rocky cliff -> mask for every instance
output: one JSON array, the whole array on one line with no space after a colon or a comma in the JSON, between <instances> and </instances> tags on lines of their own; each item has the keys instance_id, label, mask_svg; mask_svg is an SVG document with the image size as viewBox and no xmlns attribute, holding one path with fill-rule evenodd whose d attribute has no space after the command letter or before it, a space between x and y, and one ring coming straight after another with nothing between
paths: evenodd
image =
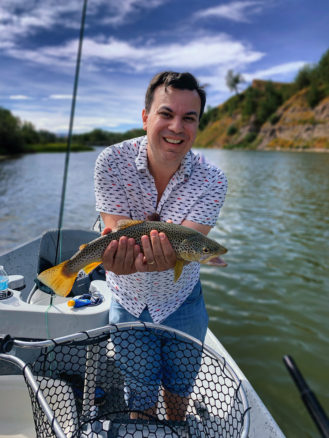
<instances>
[{"instance_id":1,"label":"rocky cliff","mask_svg":"<svg viewBox=\"0 0 329 438\"><path fill-rule=\"evenodd\" d=\"M326 97L311 109L307 98L308 88L295 92L293 84L283 84L270 82L272 89L290 96L286 99L282 99L283 103L278 105L276 110L266 117L266 121L262 120L260 113L261 105L266 108L266 100L269 96L263 93L269 82L258 80L254 80L251 86L243 93L230 99L223 104L212 110L213 114L209 121L203 129L199 131L195 144L200 147L223 148L231 149L238 148L268 150L272 149L321 150L329 150L329 97ZM245 115L249 106L254 105L253 113ZM250 100L251 94L254 100Z\"/></svg>"},{"instance_id":2,"label":"rocky cliff","mask_svg":"<svg viewBox=\"0 0 329 438\"><path fill-rule=\"evenodd\" d=\"M289 149L293 148L302 149L316 149L318 150L329 149L329 97L325 98L313 109L308 106L305 96L307 90L302 90L293 96L276 111L273 119L275 123L267 122L260 129L257 139L257 149Z\"/></svg>"}]
</instances>

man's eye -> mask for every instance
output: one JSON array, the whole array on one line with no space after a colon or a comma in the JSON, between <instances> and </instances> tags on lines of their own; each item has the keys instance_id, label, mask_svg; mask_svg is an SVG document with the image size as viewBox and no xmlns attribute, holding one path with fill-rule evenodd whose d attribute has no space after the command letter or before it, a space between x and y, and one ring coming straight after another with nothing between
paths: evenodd
<instances>
[{"instance_id":1,"label":"man's eye","mask_svg":"<svg viewBox=\"0 0 329 438\"><path fill-rule=\"evenodd\" d=\"M196 119L193 117L188 116L184 118L186 119L185 120L189 122L194 122Z\"/></svg>"},{"instance_id":2,"label":"man's eye","mask_svg":"<svg viewBox=\"0 0 329 438\"><path fill-rule=\"evenodd\" d=\"M160 115L166 118L169 118L170 117L170 113L162 112L161 111Z\"/></svg>"}]
</instances>

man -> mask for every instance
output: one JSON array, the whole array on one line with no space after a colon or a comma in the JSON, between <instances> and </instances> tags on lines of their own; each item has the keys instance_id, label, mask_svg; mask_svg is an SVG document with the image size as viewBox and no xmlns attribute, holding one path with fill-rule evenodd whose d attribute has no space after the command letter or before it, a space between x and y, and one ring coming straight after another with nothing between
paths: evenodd
<instances>
[{"instance_id":1,"label":"man","mask_svg":"<svg viewBox=\"0 0 329 438\"><path fill-rule=\"evenodd\" d=\"M155 211L162 221L172 221L194 229L206 235L215 224L226 194L227 182L223 173L217 168L201 161L191 150L205 105L205 92L190 73L161 72L152 79L146 92L145 107L142 112L143 127L147 136L126 141L108 148L101 153L96 163L95 178L96 209L100 212L105 225L105 234L115 228L120 219L146 220ZM119 241L113 241L104 252L103 265L107 272L107 282L113 296L110 312L110 323L141 321L159 323L185 332L203 342L207 330L208 318L202 294L199 275L199 264L194 262L185 266L179 280L174 284L172 269L175 265L176 256L165 234L153 230L149 236L142 236L142 249L133 240L122 236ZM169 375L167 371L157 370L156 374L163 387L168 419L184 419L188 394L191 390L191 382L187 382L184 390L171 386L168 377L165 382L163 375ZM156 396L150 396L148 403L143 402L135 387L134 401L130 403L132 410L154 413L156 406ZM166 364L153 366L166 368Z\"/></svg>"}]
</instances>

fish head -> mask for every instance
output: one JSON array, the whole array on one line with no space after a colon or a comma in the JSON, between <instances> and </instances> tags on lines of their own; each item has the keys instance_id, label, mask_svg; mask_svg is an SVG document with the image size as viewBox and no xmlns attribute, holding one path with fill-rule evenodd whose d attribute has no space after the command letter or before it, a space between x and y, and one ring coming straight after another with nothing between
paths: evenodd
<instances>
[{"instance_id":1,"label":"fish head","mask_svg":"<svg viewBox=\"0 0 329 438\"><path fill-rule=\"evenodd\" d=\"M225 248L217 242L204 236L201 233L196 236L194 235L187 238L182 241L177 252L178 256L182 259L186 261L194 261L199 263L212 265L219 266L226 266L226 263L218 256L226 253L227 249Z\"/></svg>"}]
</instances>

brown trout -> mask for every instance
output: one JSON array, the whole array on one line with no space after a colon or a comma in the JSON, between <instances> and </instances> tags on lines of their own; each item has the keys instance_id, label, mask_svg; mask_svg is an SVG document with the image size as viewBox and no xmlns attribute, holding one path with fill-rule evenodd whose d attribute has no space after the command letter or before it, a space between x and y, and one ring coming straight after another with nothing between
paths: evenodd
<instances>
[{"instance_id":1,"label":"brown trout","mask_svg":"<svg viewBox=\"0 0 329 438\"><path fill-rule=\"evenodd\" d=\"M57 294L63 296L67 296L71 290L78 273L82 269L87 273L91 272L97 266L102 263L102 256L105 250L112 240L119 240L121 236L126 236L129 238L134 238L136 243L142 248L141 239L142 235L149 235L152 229L165 233L173 248L176 254L177 260L174 270L174 281L178 280L186 263L194 261L200 263L221 266L227 266L218 256L227 252L224 247L195 230L177 224L164 222L150 221L123 220L118 222L118 228L110 233L102 236L86 244L80 246L79 251L73 255L70 259L44 271L38 275L38 279L53 290Z\"/></svg>"}]
</instances>

